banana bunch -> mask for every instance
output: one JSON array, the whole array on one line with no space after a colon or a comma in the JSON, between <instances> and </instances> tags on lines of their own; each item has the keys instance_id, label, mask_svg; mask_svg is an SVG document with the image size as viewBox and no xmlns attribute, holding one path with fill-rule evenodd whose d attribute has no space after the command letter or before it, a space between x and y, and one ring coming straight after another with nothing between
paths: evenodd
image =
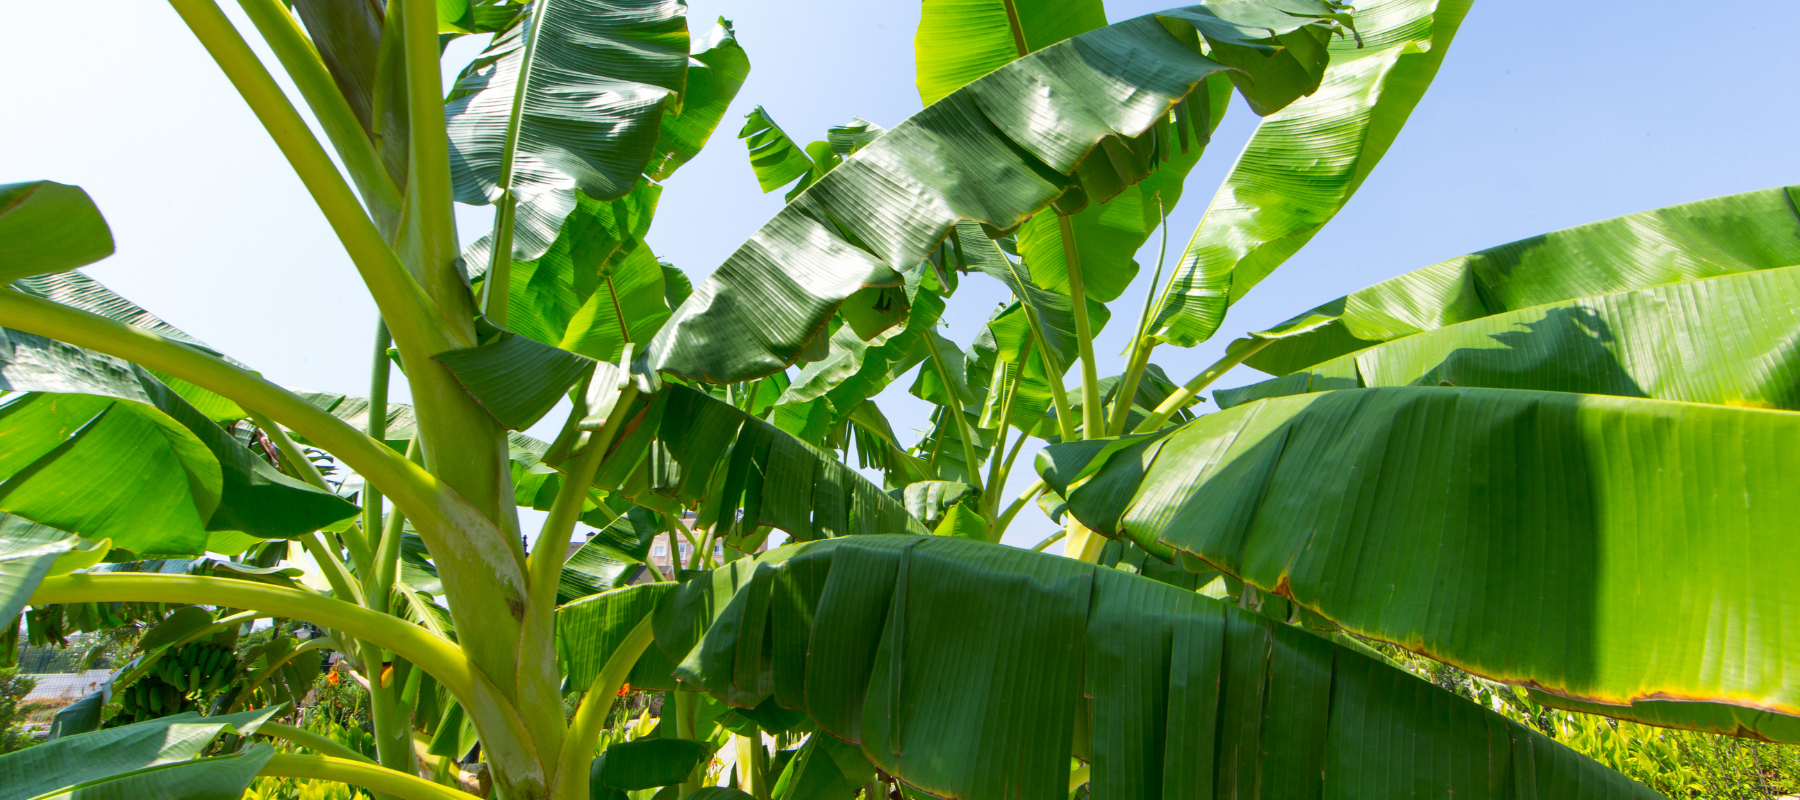
<instances>
[{"instance_id":1,"label":"banana bunch","mask_svg":"<svg viewBox=\"0 0 1800 800\"><path fill-rule=\"evenodd\" d=\"M145 675L114 694L122 710L115 718L120 725L196 709L205 698L230 684L242 671L233 649L209 643L195 642L164 652Z\"/></svg>"},{"instance_id":2,"label":"banana bunch","mask_svg":"<svg viewBox=\"0 0 1800 800\"><path fill-rule=\"evenodd\" d=\"M72 633L93 632L122 627L130 624L160 621L167 613L168 606L161 603L106 602L90 603L53 604L34 608L27 616L29 643L37 647L68 647L67 637Z\"/></svg>"}]
</instances>

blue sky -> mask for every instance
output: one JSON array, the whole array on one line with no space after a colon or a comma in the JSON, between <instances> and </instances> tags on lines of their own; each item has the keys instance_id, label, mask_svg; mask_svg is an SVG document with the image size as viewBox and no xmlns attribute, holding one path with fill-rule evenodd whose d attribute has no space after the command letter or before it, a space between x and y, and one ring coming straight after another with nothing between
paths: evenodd
<instances>
[{"instance_id":1,"label":"blue sky","mask_svg":"<svg viewBox=\"0 0 1800 800\"><path fill-rule=\"evenodd\" d=\"M1477 0L1432 88L1387 156L1350 204L1310 245L1235 306L1216 340L1189 350L1160 347L1154 360L1183 381L1219 357L1226 341L1371 283L1466 252L1618 214L1800 181L1800 107L1793 86L1800 62L1781 3L1575 3L1544 0ZM0 127L0 183L44 178L82 185L94 196L114 229L119 254L87 271L133 300L288 386L364 394L374 310L324 221L256 121L167 5L143 0L89 0L77 18L66 4L0 0L8 23L9 77L0 87L8 124ZM802 143L856 114L890 127L920 108L912 71L912 39L920 11L917 1L856 2L689 0L696 34L721 15L732 19L755 68L708 150L669 180L649 240L656 253L700 280L781 206L781 196L760 194L735 134L744 114L759 104ZM1257 119L1238 101L1188 181L1185 200L1170 217L1173 261ZM966 344L1005 290L986 280L967 280L949 307L947 336ZM1114 306L1118 321L1098 337L1103 375L1119 371L1118 354L1144 288L1137 284ZM904 384L879 399L898 429L922 427L926 406L904 394ZM1038 511L1028 510L1007 540L1028 544L1053 529ZM465 241L475 239L491 222L491 209L464 209L457 215ZM1118 21L1165 7L1159 2L1109 2L1109 19ZM446 71L452 75L478 46L466 40L453 46ZM1224 378L1221 387L1251 382L1260 374L1245 369ZM1154 264L1155 237L1138 261ZM1033 478L1021 469L1014 493Z\"/></svg>"}]
</instances>

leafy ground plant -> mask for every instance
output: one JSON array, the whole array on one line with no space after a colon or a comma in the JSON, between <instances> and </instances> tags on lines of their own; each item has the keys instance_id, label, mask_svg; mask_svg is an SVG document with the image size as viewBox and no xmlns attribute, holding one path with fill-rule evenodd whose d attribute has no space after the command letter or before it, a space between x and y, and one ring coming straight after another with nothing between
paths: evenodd
<instances>
[{"instance_id":1,"label":"leafy ground plant","mask_svg":"<svg viewBox=\"0 0 1800 800\"><path fill-rule=\"evenodd\" d=\"M1151 361L1157 346L1192 346L1352 198L1429 86L1469 8L1466 0L1229 0L1111 23L1095 0L926 2L915 48L923 111L886 129L858 118L802 148L760 109L742 130L761 187L792 186L786 206L697 286L644 243L662 191L709 138L751 67L728 22L695 37L675 0L239 2L325 135L320 141L214 0L170 2L266 128L344 246L379 309L367 396L297 392L274 384L76 271L112 252L111 230L86 192L47 180L0 186L0 487L0 621L25 616L28 637L146 625L119 680L60 715L53 741L0 759L0 797L228 797L344 783L389 798L453 798L474 779L504 800L807 800L915 792L960 800L1258 797L1653 797L1656 792L1502 712L1422 680L1366 642L1400 646L1568 710L1774 741L1800 741L1781 566L1793 563L1794 371L1796 219L1789 189L1719 199L1545 235L1397 278L1235 343L1224 361L1181 384ZM1100 377L1093 339L1139 268L1131 256L1163 223L1234 93L1264 118L1176 264L1158 268L1136 312L1126 372ZM366 687L372 751L295 718L330 655L343 659L326 674ZM996 280L1013 295L966 346L937 333L945 299L965 280ZM912 392L938 406L923 440L902 443L871 397L910 374ZM1063 521L1063 556L1000 546L1007 524L1034 499ZM1194 415L1197 394L1240 362L1272 372L1272 381L1215 395L1225 411ZM445 38L481 34L490 42L447 91L439 76ZM999 497L1028 437L1052 442L1025 497ZM453 225L452 202L494 205L493 229L465 250ZM657 537L689 544L690 560L664 572L648 556ZM613 711L622 693L663 692L659 717ZM521 435L568 398L573 408L550 443ZM518 508L548 512L527 552ZM396 369L415 405L388 402Z\"/></svg>"}]
</instances>

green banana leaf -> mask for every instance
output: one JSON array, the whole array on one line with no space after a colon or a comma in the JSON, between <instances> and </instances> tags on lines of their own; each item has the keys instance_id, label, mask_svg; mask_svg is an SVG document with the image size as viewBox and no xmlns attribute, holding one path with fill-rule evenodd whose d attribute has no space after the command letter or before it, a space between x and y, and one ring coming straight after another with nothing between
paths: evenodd
<instances>
[{"instance_id":1,"label":"green banana leaf","mask_svg":"<svg viewBox=\"0 0 1800 800\"><path fill-rule=\"evenodd\" d=\"M65 738L0 756L0 800L29 800L33 798L74 797L102 800L140 800L148 796L175 800L225 800L238 797L274 751L268 744L256 745L233 755L194 758L221 733L250 734L282 709L274 708L203 718L191 712Z\"/></svg>"},{"instance_id":2,"label":"green banana leaf","mask_svg":"<svg viewBox=\"0 0 1800 800\"><path fill-rule=\"evenodd\" d=\"M1281 376L1380 343L1495 314L1552 303L1734 273L1800 265L1800 187L1785 187L1720 197L1632 214L1537 236L1453 259L1393 278L1301 314L1261 335L1276 339L1245 363Z\"/></svg>"},{"instance_id":3,"label":"green banana leaf","mask_svg":"<svg viewBox=\"0 0 1800 800\"><path fill-rule=\"evenodd\" d=\"M673 590L676 584L671 582L655 582L600 592L558 607L556 615L556 647L568 686L574 690L586 690L600 673L617 648L640 622L654 611L659 602ZM676 689L668 677L672 667L654 647L650 649L634 668L627 682L639 687Z\"/></svg>"},{"instance_id":4,"label":"green banana leaf","mask_svg":"<svg viewBox=\"0 0 1800 800\"><path fill-rule=\"evenodd\" d=\"M1087 297L1103 302L1117 300L1140 270L1133 256L1174 209L1182 196L1186 176L1198 161L1229 106L1233 84L1223 74L1207 78L1204 91L1196 91L1178 107L1190 123L1180 129L1191 137L1178 135L1179 146L1163 150L1163 163L1150 175L1104 203L1093 204L1068 218ZM1017 235L1019 252L1042 287L1065 295L1071 291L1061 226L1054 214L1038 214L1021 227Z\"/></svg>"},{"instance_id":5,"label":"green banana leaf","mask_svg":"<svg viewBox=\"0 0 1800 800\"><path fill-rule=\"evenodd\" d=\"M714 131L751 70L750 60L737 41L730 21L720 18L713 29L692 43L682 99L682 108L677 112L665 112L661 118L659 135L645 174L657 181L665 180L700 151Z\"/></svg>"},{"instance_id":6,"label":"green banana leaf","mask_svg":"<svg viewBox=\"0 0 1800 800\"><path fill-rule=\"evenodd\" d=\"M829 169L832 164L819 164L772 119L763 107L759 106L746 115L746 121L736 136L745 141L752 170L762 191L767 193L788 185L804 176L808 179L795 188L795 193L803 189Z\"/></svg>"},{"instance_id":7,"label":"green banana leaf","mask_svg":"<svg viewBox=\"0 0 1800 800\"><path fill-rule=\"evenodd\" d=\"M917 83L923 104L928 106L969 83L1018 58L1083 33L1106 26L1107 20L1101 0L925 0L914 42Z\"/></svg>"},{"instance_id":8,"label":"green banana leaf","mask_svg":"<svg viewBox=\"0 0 1800 800\"><path fill-rule=\"evenodd\" d=\"M623 791L636 791L680 784L713 754L713 748L705 743L688 739L651 737L611 745L591 764L590 785Z\"/></svg>"},{"instance_id":9,"label":"green banana leaf","mask_svg":"<svg viewBox=\"0 0 1800 800\"><path fill-rule=\"evenodd\" d=\"M0 509L95 539L110 538L116 547L140 553L201 554L208 548L208 532L235 531L259 538L291 538L355 515L356 507L334 495L282 475L141 368L118 359L27 333L4 329L0 355L0 389L25 393L0 408L4 447L0 447Z\"/></svg>"},{"instance_id":10,"label":"green banana leaf","mask_svg":"<svg viewBox=\"0 0 1800 800\"><path fill-rule=\"evenodd\" d=\"M1384 155L1435 76L1470 5L1470 0L1380 0L1359 5L1355 13L1357 37L1340 37L1329 44L1330 62L1318 92L1264 119L1214 199L1175 271L1169 290L1159 302L1150 334L1184 348L1212 337L1229 306L1308 242L1348 201ZM1214 48L1218 58L1236 67L1242 64L1228 49ZM1282 44L1299 44L1302 37L1289 37Z\"/></svg>"},{"instance_id":11,"label":"green banana leaf","mask_svg":"<svg viewBox=\"0 0 1800 800\"><path fill-rule=\"evenodd\" d=\"M1061 557L943 537L862 537L782 548L685 583L659 605L654 619L657 646L676 664L678 677L733 705L747 709L772 698L782 706L805 710L823 733L856 743L878 768L931 795L968 800L1065 796L1072 754L1092 763L1090 790L1095 797L1362 797L1470 795L1488 797L1657 797L1654 793L1522 726L1405 673L1313 634L1153 580Z\"/></svg>"},{"instance_id":12,"label":"green banana leaf","mask_svg":"<svg viewBox=\"0 0 1800 800\"><path fill-rule=\"evenodd\" d=\"M0 625L15 625L19 614L29 603L29 598L43 579L51 574L59 559L77 551L81 544L80 539L71 533L7 514L0 514Z\"/></svg>"},{"instance_id":13,"label":"green banana leaf","mask_svg":"<svg viewBox=\"0 0 1800 800\"><path fill-rule=\"evenodd\" d=\"M11 285L21 292L147 330L215 356L238 366L244 366L133 303L78 270L24 278ZM223 425L246 418L247 413L233 401L210 391L157 371L147 370L210 419Z\"/></svg>"},{"instance_id":14,"label":"green banana leaf","mask_svg":"<svg viewBox=\"0 0 1800 800\"><path fill-rule=\"evenodd\" d=\"M787 763L776 780L772 793L774 800L836 800L855 795L857 791L876 779L874 768L856 747L827 734L813 734Z\"/></svg>"},{"instance_id":15,"label":"green banana leaf","mask_svg":"<svg viewBox=\"0 0 1800 800\"><path fill-rule=\"evenodd\" d=\"M1524 390L1409 386L1335 391L1247 403L1158 434L1047 448L1039 470L1084 525L1167 559L1174 551L1195 557L1362 635L1400 645L1483 676L1588 702L1615 705L1670 699L1730 704L1788 715L1800 714L1800 684L1785 667L1785 642L1800 638L1800 622L1776 612L1785 584L1778 567L1800 556L1792 525L1797 497L1785 479L1800 467L1800 413L1631 398ZM1729 657L1717 650L1722 641L1736 642Z\"/></svg>"},{"instance_id":16,"label":"green banana leaf","mask_svg":"<svg viewBox=\"0 0 1800 800\"><path fill-rule=\"evenodd\" d=\"M926 532L902 507L853 469L768 422L705 393L684 386L670 384L638 401L600 466L594 485L646 507L667 512L698 507L700 527L724 519L732 535L747 535L764 525L782 530L797 540L888 531ZM548 379L571 371L542 369L540 363L581 361L597 383L618 381L618 368L519 337L440 356L475 400L506 425L535 420L546 398L560 397L575 380ZM573 426L566 428L544 455L544 463L556 468L585 446L587 434ZM534 493L540 496L562 478L548 475ZM585 402L570 419L584 417Z\"/></svg>"},{"instance_id":17,"label":"green banana leaf","mask_svg":"<svg viewBox=\"0 0 1800 800\"><path fill-rule=\"evenodd\" d=\"M1214 392L1222 408L1272 396L1372 386L1445 385L1561 391L1800 411L1800 349L1793 345L1800 332L1800 266L1725 275L1537 306L1428 330L1333 359L1292 374L1237 389Z\"/></svg>"},{"instance_id":18,"label":"green banana leaf","mask_svg":"<svg viewBox=\"0 0 1800 800\"><path fill-rule=\"evenodd\" d=\"M634 506L615 520L601 528L567 559L559 577L558 604L565 604L580 598L623 586L647 558L652 542L663 530L650 510Z\"/></svg>"},{"instance_id":19,"label":"green banana leaf","mask_svg":"<svg viewBox=\"0 0 1800 800\"><path fill-rule=\"evenodd\" d=\"M1208 76L1225 68L1182 43L1156 16L1147 16L1077 36L1005 65L944 98L862 147L802 192L698 287L647 347L647 367L711 383L734 383L775 372L799 359L846 300L868 288L898 287L903 274L938 249L959 219L976 220L997 231L1014 230L1030 216L1069 194L1070 212L1112 196L1156 165L1158 149L1176 146L1172 137L1159 135L1172 108ZM1161 20L1176 19L1250 41L1313 25L1336 29L1336 17L1282 14L1255 2L1219 9L1202 6L1166 12ZM1095 170L1100 162L1087 156L1109 140L1133 154L1125 172L1092 179L1072 174L1084 160ZM1221 17L1242 12L1250 21Z\"/></svg>"},{"instance_id":20,"label":"green banana leaf","mask_svg":"<svg viewBox=\"0 0 1800 800\"><path fill-rule=\"evenodd\" d=\"M622 4L592 0L541 0L496 38L462 74L446 100L446 121L455 198L474 205L496 202L508 193L520 203L554 192L567 197L518 217L514 260L536 259L536 246L552 239L577 192L605 201L630 193L655 153L665 107L678 107L690 54L684 4L671 0L631 0Z\"/></svg>"},{"instance_id":21,"label":"green banana leaf","mask_svg":"<svg viewBox=\"0 0 1800 800\"><path fill-rule=\"evenodd\" d=\"M904 503L909 513L926 525L935 527L946 515L952 507L977 495L972 486L958 481L927 480L914 483L890 491L890 495L895 496Z\"/></svg>"},{"instance_id":22,"label":"green banana leaf","mask_svg":"<svg viewBox=\"0 0 1800 800\"><path fill-rule=\"evenodd\" d=\"M21 278L70 270L105 258L113 253L114 246L109 227L85 191L78 187L47 181L0 184L0 283L8 283Z\"/></svg>"}]
</instances>

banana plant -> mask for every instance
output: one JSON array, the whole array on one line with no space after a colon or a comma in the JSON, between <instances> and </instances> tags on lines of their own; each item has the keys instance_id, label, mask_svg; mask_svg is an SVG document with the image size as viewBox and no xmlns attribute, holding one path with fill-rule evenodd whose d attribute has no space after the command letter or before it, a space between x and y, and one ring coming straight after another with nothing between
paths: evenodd
<instances>
[{"instance_id":1,"label":"banana plant","mask_svg":"<svg viewBox=\"0 0 1800 800\"><path fill-rule=\"evenodd\" d=\"M728 22L690 38L683 4L666 0L239 2L325 135L321 142L214 0L170 2L266 128L339 238L379 309L366 398L282 388L72 270L111 253L111 232L80 189L47 182L0 187L0 321L8 341L0 532L0 617L113 602L209 606L211 623L172 626L136 669L204 698L201 639L264 616L324 629L319 645L272 639L177 749L144 746L75 768L6 757L0 774L33 774L21 798L190 772L210 781L156 783L170 797L230 796L256 774L340 781L408 800L456 794L417 777L421 756L464 758L476 741L497 798L574 800L651 792L709 800L838 800L901 791L980 800L1090 792L1184 797L1451 792L1639 797L1649 792L1537 734L1411 677L1361 644L1395 632L1187 541L1129 535L1094 509L1131 487L1108 471L1143 448L1219 422L1186 409L1213 376L1266 348L1267 333L1182 387L1149 362L1158 343L1189 344L1353 195L1430 83L1468 6L1454 0L1392 0L1354 11L1328 0L1237 0L1181 7L1110 25L1098 1L927 3L916 43L923 111L886 129L858 119L801 148L760 109L743 130L763 189L793 185L787 206L697 286L644 243L661 194L714 131L750 66ZM1265 118L1182 260L1139 307L1126 372L1101 379L1092 339L1139 268L1128 256L1163 224L1234 91ZM330 647L370 686L376 758L247 706L298 695L296 660ZM1029 495L1002 508L998 495L1027 436L1055 441L1044 480L1069 522L1068 559L996 544ZM992 278L1015 295L966 348L935 331L959 281ZM87 753L196 722L141 714L102 694L101 729L59 737L53 747ZM923 442L903 444L871 397L916 370L914 392L943 406ZM440 80L443 36L493 34L448 93ZM612 711L627 687L668 692L661 724L620 724ZM494 228L465 251L452 222L452 202L495 205ZM1579 703L1621 699L1549 672L1518 678ZM658 534L695 545L684 568L661 575L645 556ZM210 553L254 565L117 569ZM552 442L522 435L567 399L572 408ZM739 789L708 785L710 758L729 755ZM284 580L297 549L327 590ZM1478 672L1491 649L1431 649ZM891 485L879 487L836 454L851 447ZM1252 601L1258 590L1295 600L1281 620ZM527 550L517 508L548 512ZM1248 611L1196 589L1224 580ZM388 402L396 365L415 404ZM1721 683L1711 703L1729 705L1743 686ZM578 523L601 530L570 556ZM1368 339L1369 324L1340 312L1343 328ZM1545 669L1522 651L1505 669Z\"/></svg>"}]
</instances>

